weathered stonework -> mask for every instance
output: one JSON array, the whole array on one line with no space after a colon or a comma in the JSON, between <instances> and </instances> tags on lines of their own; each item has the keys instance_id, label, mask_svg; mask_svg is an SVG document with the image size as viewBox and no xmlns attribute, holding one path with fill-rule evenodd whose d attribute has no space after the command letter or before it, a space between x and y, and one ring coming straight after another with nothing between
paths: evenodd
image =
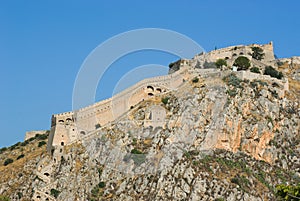
<instances>
[{"instance_id":1,"label":"weathered stonework","mask_svg":"<svg viewBox=\"0 0 300 201\"><path fill-rule=\"evenodd\" d=\"M25 137L24 141L25 139L25 141L31 138L36 136L38 134L46 134L47 132L47 130L38 130L36 131L30 131L26 132Z\"/></svg>"},{"instance_id":2,"label":"weathered stonework","mask_svg":"<svg viewBox=\"0 0 300 201\"><path fill-rule=\"evenodd\" d=\"M170 91L176 89L186 81L196 76L207 77L220 77L228 74L228 71L222 71L215 69L208 69L198 68L206 62L215 62L218 58L226 59L229 66L233 64L234 60L240 55L246 56L256 65L261 67L275 61L273 50L273 45L271 41L269 44L263 45L254 44L247 46L242 45L229 47L198 55L190 60L182 59L170 65L170 71L168 75L145 79L139 82L131 87L108 99L99 102L87 107L75 111L58 114L52 116L51 128L47 148L49 152L54 149L58 150L61 147L72 143L81 139L100 128L116 120L140 102ZM239 78L251 80L258 79L273 81L279 84L281 88L277 90L279 97L284 97L284 90L288 90L288 80L280 80L259 74L252 73L248 71L235 72ZM165 115L164 111L158 107L154 107L149 114L155 119L144 120L144 126L163 127ZM264 51L265 55L263 61L258 61L251 58L252 47L261 47Z\"/></svg>"}]
</instances>

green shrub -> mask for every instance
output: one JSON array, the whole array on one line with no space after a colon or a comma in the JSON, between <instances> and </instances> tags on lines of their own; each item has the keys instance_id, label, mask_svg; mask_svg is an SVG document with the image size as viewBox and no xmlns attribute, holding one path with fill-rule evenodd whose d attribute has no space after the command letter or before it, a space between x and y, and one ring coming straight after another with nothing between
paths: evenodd
<instances>
[{"instance_id":1,"label":"green shrub","mask_svg":"<svg viewBox=\"0 0 300 201\"><path fill-rule=\"evenodd\" d=\"M239 67L238 68L238 70L246 70L251 66L250 61L247 57L243 56L240 56L235 60L234 65L235 66Z\"/></svg>"},{"instance_id":2,"label":"green shrub","mask_svg":"<svg viewBox=\"0 0 300 201\"><path fill-rule=\"evenodd\" d=\"M223 66L227 66L227 64L226 60L222 59L218 59L215 63L215 66L216 64L217 68L221 68Z\"/></svg>"},{"instance_id":3,"label":"green shrub","mask_svg":"<svg viewBox=\"0 0 300 201\"><path fill-rule=\"evenodd\" d=\"M238 78L235 74L231 74L223 78L223 81L227 83L229 86L233 86L238 88L242 88L241 84L242 80Z\"/></svg>"},{"instance_id":4,"label":"green shrub","mask_svg":"<svg viewBox=\"0 0 300 201\"><path fill-rule=\"evenodd\" d=\"M269 66L265 67L265 69L264 74L267 75L271 75L269 76L274 77L278 79L282 79L283 77L283 76L282 72L280 72L275 69L271 66Z\"/></svg>"},{"instance_id":5,"label":"green shrub","mask_svg":"<svg viewBox=\"0 0 300 201\"><path fill-rule=\"evenodd\" d=\"M11 163L13 163L14 160L10 158L9 158L5 160L3 165L6 166Z\"/></svg>"},{"instance_id":6,"label":"green shrub","mask_svg":"<svg viewBox=\"0 0 300 201\"><path fill-rule=\"evenodd\" d=\"M21 146L25 146L30 143L29 142L28 140L27 140L23 142L19 145Z\"/></svg>"},{"instance_id":7,"label":"green shrub","mask_svg":"<svg viewBox=\"0 0 300 201\"><path fill-rule=\"evenodd\" d=\"M5 196L0 195L0 201L10 201L10 198Z\"/></svg>"},{"instance_id":8,"label":"green shrub","mask_svg":"<svg viewBox=\"0 0 300 201\"><path fill-rule=\"evenodd\" d=\"M17 159L18 160L22 158L24 158L24 156L26 155L22 154L18 156Z\"/></svg>"},{"instance_id":9,"label":"green shrub","mask_svg":"<svg viewBox=\"0 0 300 201\"><path fill-rule=\"evenodd\" d=\"M297 186L287 185L285 185L281 184L276 186L276 194L277 196L282 198L282 200L291 201L295 201L300 200L300 182Z\"/></svg>"},{"instance_id":10,"label":"green shrub","mask_svg":"<svg viewBox=\"0 0 300 201\"><path fill-rule=\"evenodd\" d=\"M17 143L13 145L10 147L8 148L11 150L13 150L19 148L18 146L21 145L21 142L17 142Z\"/></svg>"},{"instance_id":11,"label":"green shrub","mask_svg":"<svg viewBox=\"0 0 300 201\"><path fill-rule=\"evenodd\" d=\"M237 94L237 93L236 89L229 89L225 92L231 97L235 97Z\"/></svg>"},{"instance_id":12,"label":"green shrub","mask_svg":"<svg viewBox=\"0 0 300 201\"><path fill-rule=\"evenodd\" d=\"M40 147L48 143L44 142L46 141L41 141L38 143L38 147Z\"/></svg>"},{"instance_id":13,"label":"green shrub","mask_svg":"<svg viewBox=\"0 0 300 201\"><path fill-rule=\"evenodd\" d=\"M265 54L263 53L263 49L259 47L252 47L252 51L253 51L251 55L252 57L253 58L257 60L262 60L263 59Z\"/></svg>"},{"instance_id":14,"label":"green shrub","mask_svg":"<svg viewBox=\"0 0 300 201\"><path fill-rule=\"evenodd\" d=\"M51 189L50 192L53 197L57 198L60 193L61 192L55 189Z\"/></svg>"},{"instance_id":15,"label":"green shrub","mask_svg":"<svg viewBox=\"0 0 300 201\"><path fill-rule=\"evenodd\" d=\"M7 149L7 147L4 147L0 149L0 154L6 151Z\"/></svg>"},{"instance_id":16,"label":"green shrub","mask_svg":"<svg viewBox=\"0 0 300 201\"><path fill-rule=\"evenodd\" d=\"M277 61L276 64L279 66L283 66L285 64L281 61Z\"/></svg>"},{"instance_id":17,"label":"green shrub","mask_svg":"<svg viewBox=\"0 0 300 201\"><path fill-rule=\"evenodd\" d=\"M197 83L199 80L199 78L198 77L194 77L192 80L193 83Z\"/></svg>"},{"instance_id":18,"label":"green shrub","mask_svg":"<svg viewBox=\"0 0 300 201\"><path fill-rule=\"evenodd\" d=\"M35 139L40 140L45 140L49 137L45 134L36 134L35 137Z\"/></svg>"},{"instance_id":19,"label":"green shrub","mask_svg":"<svg viewBox=\"0 0 300 201\"><path fill-rule=\"evenodd\" d=\"M260 74L260 71L258 67L254 67L250 68L250 70L251 72Z\"/></svg>"},{"instance_id":20,"label":"green shrub","mask_svg":"<svg viewBox=\"0 0 300 201\"><path fill-rule=\"evenodd\" d=\"M21 199L23 196L24 195L20 192L17 193L19 199Z\"/></svg>"},{"instance_id":21,"label":"green shrub","mask_svg":"<svg viewBox=\"0 0 300 201\"><path fill-rule=\"evenodd\" d=\"M134 149L131 150L131 153L134 154L142 154L144 153L139 150L134 148Z\"/></svg>"},{"instance_id":22,"label":"green shrub","mask_svg":"<svg viewBox=\"0 0 300 201\"><path fill-rule=\"evenodd\" d=\"M99 123L95 125L96 130L97 129L101 127L101 125Z\"/></svg>"},{"instance_id":23,"label":"green shrub","mask_svg":"<svg viewBox=\"0 0 300 201\"><path fill-rule=\"evenodd\" d=\"M166 105L168 103L169 99L169 97L165 97L161 99L162 103Z\"/></svg>"},{"instance_id":24,"label":"green shrub","mask_svg":"<svg viewBox=\"0 0 300 201\"><path fill-rule=\"evenodd\" d=\"M209 62L205 61L203 65L204 68L207 69L212 68L216 68L217 67L215 63L213 62Z\"/></svg>"},{"instance_id":25,"label":"green shrub","mask_svg":"<svg viewBox=\"0 0 300 201\"><path fill-rule=\"evenodd\" d=\"M105 186L105 181L104 183L103 181L99 183L98 186L100 188L104 188Z\"/></svg>"}]
</instances>

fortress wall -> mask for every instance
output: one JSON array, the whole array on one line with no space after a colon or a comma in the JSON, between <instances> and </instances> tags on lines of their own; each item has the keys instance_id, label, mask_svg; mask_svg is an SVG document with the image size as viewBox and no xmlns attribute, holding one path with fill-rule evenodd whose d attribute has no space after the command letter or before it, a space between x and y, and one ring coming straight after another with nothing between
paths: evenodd
<instances>
[{"instance_id":1,"label":"fortress wall","mask_svg":"<svg viewBox=\"0 0 300 201\"><path fill-rule=\"evenodd\" d=\"M263 49L265 54L263 61L268 62L275 60L273 48L273 44L271 41L270 43L262 45L254 44L246 46L242 45L228 47L220 49L215 50L208 53L203 54L195 56L194 58L197 59L200 64L203 65L205 61L210 62L214 62L218 59L222 59L229 58L229 61L231 65L235 59L239 56L245 56L249 58L250 59L252 59L250 55L252 52L252 47L259 47ZM231 58L233 61L230 62Z\"/></svg>"},{"instance_id":2,"label":"fortress wall","mask_svg":"<svg viewBox=\"0 0 300 201\"><path fill-rule=\"evenodd\" d=\"M160 76L152 78L147 78L128 88L112 97L112 98L96 103L88 107L83 108L75 112L77 113L77 120L79 120L85 118L86 118L91 115L95 115L98 112L105 112L105 110L110 110L112 105L112 104L117 103L122 104L126 103L127 108L125 108L126 110L130 108L131 105L135 105L143 99L148 98L148 97L144 95L146 87L149 86L154 86L158 87L163 86L166 88L176 88L182 81L183 75L182 77L182 72L174 72L176 73L164 76ZM131 101L129 100L130 98L131 96Z\"/></svg>"},{"instance_id":3,"label":"fortress wall","mask_svg":"<svg viewBox=\"0 0 300 201\"><path fill-rule=\"evenodd\" d=\"M251 71L239 71L235 74L241 79L247 79L251 81L255 80L255 79L259 80L263 80L273 82L275 82L281 86L283 90L288 90L288 80L280 80L276 78L274 78L268 75L264 75L250 72Z\"/></svg>"},{"instance_id":4,"label":"fortress wall","mask_svg":"<svg viewBox=\"0 0 300 201\"><path fill-rule=\"evenodd\" d=\"M25 140L24 138L25 141L31 138L36 136L38 134L46 134L47 132L47 130L39 130L35 131L29 131L25 133Z\"/></svg>"},{"instance_id":5,"label":"fortress wall","mask_svg":"<svg viewBox=\"0 0 300 201\"><path fill-rule=\"evenodd\" d=\"M130 87L110 98L73 112L69 112L53 115L52 120L52 125L51 134L49 137L49 151L52 146L61 146L62 141L64 145L71 143L79 138L78 132L80 136L88 133L96 129L96 124L100 124L102 126L116 119L130 109L130 107L135 105L141 101L151 98L151 96L176 88L183 83L183 79L187 79L189 75L183 65L182 69L172 74L145 79ZM83 130L85 133L80 134Z\"/></svg>"}]
</instances>

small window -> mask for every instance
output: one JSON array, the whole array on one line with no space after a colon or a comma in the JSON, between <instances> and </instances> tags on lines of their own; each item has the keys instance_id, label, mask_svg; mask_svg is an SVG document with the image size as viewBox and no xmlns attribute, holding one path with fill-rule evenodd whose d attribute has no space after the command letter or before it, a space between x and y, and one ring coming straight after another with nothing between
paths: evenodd
<instances>
[{"instance_id":1,"label":"small window","mask_svg":"<svg viewBox=\"0 0 300 201\"><path fill-rule=\"evenodd\" d=\"M64 142L61 142L61 146L64 146Z\"/></svg>"},{"instance_id":2,"label":"small window","mask_svg":"<svg viewBox=\"0 0 300 201\"><path fill-rule=\"evenodd\" d=\"M147 86L147 89L152 89L150 90L154 91L154 88L151 86Z\"/></svg>"}]
</instances>

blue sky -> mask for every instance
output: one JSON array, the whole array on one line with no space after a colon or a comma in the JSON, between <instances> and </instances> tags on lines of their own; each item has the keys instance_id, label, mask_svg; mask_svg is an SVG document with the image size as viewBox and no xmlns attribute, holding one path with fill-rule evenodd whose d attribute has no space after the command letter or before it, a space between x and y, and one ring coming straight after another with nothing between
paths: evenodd
<instances>
[{"instance_id":1,"label":"blue sky","mask_svg":"<svg viewBox=\"0 0 300 201\"><path fill-rule=\"evenodd\" d=\"M245 1L235 0L225 1L221 0L187 1L100 1L60 1L56 0L46 1L15 1L0 1L0 82L1 98L0 107L1 111L0 120L1 129L0 134L0 147L7 146L23 140L25 132L30 130L49 129L51 114L72 110L72 90L77 73L82 63L91 51L101 43L117 34L134 29L146 28L150 27L174 30L191 38L201 45L207 51L214 49L238 44L267 43L272 40L275 47L275 54L279 57L288 57L300 54L300 14L299 10L300 1L296 0L285 1L257 0ZM150 51L132 53L128 57L118 60L97 87L102 90L97 91L97 100L109 97L114 86L124 73L137 66L152 63L166 65L178 58L166 53Z\"/></svg>"}]
</instances>

